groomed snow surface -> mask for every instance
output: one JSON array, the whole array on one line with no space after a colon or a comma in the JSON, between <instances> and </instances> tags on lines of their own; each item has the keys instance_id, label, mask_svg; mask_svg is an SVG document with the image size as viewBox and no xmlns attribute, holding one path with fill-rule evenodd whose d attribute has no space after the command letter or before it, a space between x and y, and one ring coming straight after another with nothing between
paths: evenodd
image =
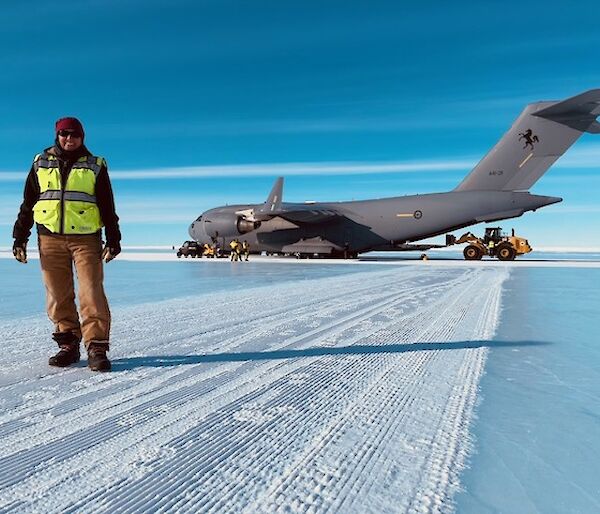
<instances>
[{"instance_id":1,"label":"groomed snow surface","mask_svg":"<svg viewBox=\"0 0 600 514\"><path fill-rule=\"evenodd\" d=\"M47 367L49 323L42 315L0 320L4 343L0 358L0 512L120 513L139 512L318 512L359 513L452 511L461 472L473 443L469 430L487 351L498 322L502 285L510 271L501 267L391 267L379 270L230 291L131 306L113 306L113 373L92 374L83 360L77 367L60 370Z\"/></svg>"}]
</instances>

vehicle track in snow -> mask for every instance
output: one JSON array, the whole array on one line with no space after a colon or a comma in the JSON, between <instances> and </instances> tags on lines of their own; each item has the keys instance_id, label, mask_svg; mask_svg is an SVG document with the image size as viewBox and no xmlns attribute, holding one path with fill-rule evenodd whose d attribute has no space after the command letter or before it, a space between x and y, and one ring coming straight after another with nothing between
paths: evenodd
<instances>
[{"instance_id":1,"label":"vehicle track in snow","mask_svg":"<svg viewBox=\"0 0 600 514\"><path fill-rule=\"evenodd\" d=\"M56 418L47 424L47 432L51 432L54 439L60 439L63 445L63 439L77 428L82 429L76 424L80 417L86 426L97 423L108 412L102 408L105 403L114 407L121 412L126 406L131 407L131 402L127 404L116 401L110 395L95 403L95 409L102 411L94 418L90 418L89 414L84 408L79 414L71 412L76 405L80 404L85 405L89 397L97 395L96 391L84 393L83 398L78 398L76 393L72 393L65 399L63 394L59 395L54 402L46 400L41 409L47 414L49 404L55 407L49 411L50 415L56 413ZM348 324L349 320L345 316L330 323L310 330L301 332L299 336L287 337L284 341L286 346L296 343L298 340L307 338L312 342L317 335L328 329L330 324L336 327ZM30 446L43 434L35 427L33 435L25 430L21 430L13 437L6 440L13 452L20 449L19 442L23 448ZM153 387L148 387L148 382L143 382L144 393L151 391L163 392L167 386L172 388L172 382L177 381L173 390L178 391L183 384L179 384L179 375L166 377L157 370L155 374L159 383ZM12 411L12 416L18 415L35 419L36 412L41 408L35 404L22 413L17 408ZM362 310L355 311L350 316L351 320L360 321L362 311L370 312L372 308L370 302L363 300ZM275 337L279 326L272 323L269 327L269 332L262 329L261 336L267 335L270 341ZM128 383L114 385L107 393L120 395L122 390L127 388ZM192 375L193 379L192 386L198 375L192 370L186 370L182 373L178 370L183 376ZM146 394L138 397L146 404ZM347 305L337 308L344 311L349 310ZM390 301L386 299L383 304L384 309ZM412 294L410 288L402 295ZM396 296L395 302L401 300L403 296ZM42 443L49 443L48 439L42 439ZM273 350L274 346L269 343L269 349ZM309 314L314 317L312 310ZM68 405L62 407L63 402ZM242 374L243 378L248 375ZM63 414L67 412L68 416Z\"/></svg>"},{"instance_id":2,"label":"vehicle track in snow","mask_svg":"<svg viewBox=\"0 0 600 514\"><path fill-rule=\"evenodd\" d=\"M115 313L114 339L120 342L113 355L116 372L98 376L81 367L49 373L47 368L13 373L0 388L0 511L7 512L283 512L379 512L387 510L439 512L448 510L469 447L468 428L486 353L486 340L492 338L498 318L501 285L508 272L503 269L418 269L361 273L213 296L169 301L126 308ZM26 332L22 325L2 323L18 345ZM44 323L40 318L33 334L43 340ZM32 353L36 340L22 342Z\"/></svg>"},{"instance_id":3,"label":"vehicle track in snow","mask_svg":"<svg viewBox=\"0 0 600 514\"><path fill-rule=\"evenodd\" d=\"M352 292L358 299L349 298L340 304L339 292L334 291L324 298L312 298L307 302L304 297L299 303L287 303L287 309L281 307L280 302L289 302L286 297L276 300L277 308L261 310L257 313L256 320L236 319L236 312L216 312L215 316L220 320L229 315L231 319L230 323L219 322L216 328L209 323L214 323L207 312L201 299L193 303L188 300L172 302L163 308L154 305L153 310L162 310L161 322L152 319L152 314L144 324L132 331L131 327L137 323L140 318L139 308L132 309L121 317L119 325L126 327L127 334L121 334L117 326L114 339L123 341L117 348L126 347L130 356L151 354L156 347L165 347L167 343L180 339L177 349L192 347L203 352L220 351L241 347L248 349L253 338L261 341L261 336L279 340L281 334L288 336L297 332L304 337L311 335L305 325L314 324L317 318L334 318L347 311L356 316L356 302L364 309L372 302L382 297L393 296L398 294L378 291L372 292L374 288L385 288L386 280L372 282ZM48 400L39 390L39 380L31 380L28 387L22 376L15 377L15 383L0 388L0 395L5 388L14 398L18 393L24 396L33 395L29 400L46 399L43 409L47 410ZM70 370L58 370L44 366L41 371L47 376L38 377L38 370L34 370L35 377L50 380L59 374L71 379L68 411L73 406L73 388L83 395L87 390L81 380L81 375L73 375ZM57 387L50 385L46 388L47 396L55 397L57 403L64 401L56 393ZM30 405L37 409L35 401L26 401L25 415L32 416ZM156 326L166 327L165 334L158 339L155 334ZM18 406L12 405L12 410L8 415L10 419L19 413ZM411 295L414 288L407 284L403 295ZM302 314L311 318L306 324L299 323ZM192 322L190 312L201 312ZM0 435L2 435L2 423L7 416L1 416L0 421ZM96 385L92 393L95 394L97 387L104 387L101 383ZM241 300L248 303L250 296ZM264 322L270 318L267 329ZM140 307L148 312L150 307ZM369 292L367 299L361 296ZM162 371L158 376L163 380ZM418 276L410 279L418 281ZM289 331L290 326L297 331ZM48 331L47 322L43 322ZM31 363L26 367L31 370ZM109 384L114 387L114 380ZM39 344L45 348L49 345ZM20 361L26 360L21 356Z\"/></svg>"}]
</instances>

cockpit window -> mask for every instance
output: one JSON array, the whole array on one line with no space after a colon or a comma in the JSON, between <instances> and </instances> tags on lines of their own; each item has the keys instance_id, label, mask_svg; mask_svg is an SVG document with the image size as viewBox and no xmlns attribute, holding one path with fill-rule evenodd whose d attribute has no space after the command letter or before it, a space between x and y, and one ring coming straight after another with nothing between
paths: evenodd
<instances>
[{"instance_id":1,"label":"cockpit window","mask_svg":"<svg viewBox=\"0 0 600 514\"><path fill-rule=\"evenodd\" d=\"M201 215L195 220L198 222L202 220L202 215Z\"/></svg>"}]
</instances>

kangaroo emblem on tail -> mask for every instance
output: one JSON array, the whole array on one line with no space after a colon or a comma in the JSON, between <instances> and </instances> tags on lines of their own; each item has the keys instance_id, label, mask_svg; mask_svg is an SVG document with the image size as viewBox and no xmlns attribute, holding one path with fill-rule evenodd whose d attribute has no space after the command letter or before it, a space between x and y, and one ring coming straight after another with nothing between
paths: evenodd
<instances>
[{"instance_id":1,"label":"kangaroo emblem on tail","mask_svg":"<svg viewBox=\"0 0 600 514\"><path fill-rule=\"evenodd\" d=\"M522 148L524 149L530 146L533 151L534 147L534 144L532 143L536 143L540 141L537 135L533 135L532 129L528 129L527 131L523 133L519 133L519 140L525 139L525 146Z\"/></svg>"}]
</instances>

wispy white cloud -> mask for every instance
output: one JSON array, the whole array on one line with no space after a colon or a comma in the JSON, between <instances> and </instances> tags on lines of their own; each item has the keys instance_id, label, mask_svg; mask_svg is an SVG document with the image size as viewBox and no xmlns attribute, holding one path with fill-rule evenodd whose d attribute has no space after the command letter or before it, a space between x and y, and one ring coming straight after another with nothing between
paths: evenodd
<instances>
[{"instance_id":1,"label":"wispy white cloud","mask_svg":"<svg viewBox=\"0 0 600 514\"><path fill-rule=\"evenodd\" d=\"M414 172L467 171L473 168L479 157L463 156L454 158L431 159L416 161L347 161L329 162L307 162L303 163L293 162L177 167L154 168L130 170L111 170L111 177L115 180L142 180L184 178L222 177L315 175L353 175L383 173L409 173ZM600 168L600 145L586 145L569 152L556 163L556 168L589 169ZM24 181L23 172L4 171L0 173L0 182Z\"/></svg>"},{"instance_id":2,"label":"wispy white cloud","mask_svg":"<svg viewBox=\"0 0 600 514\"><path fill-rule=\"evenodd\" d=\"M122 224L168 224L181 223L187 226L203 211L218 204L227 204L227 198L218 196L205 196L200 194L192 197L161 197L159 204L153 205L152 209L148 208L149 198L141 198L121 197L117 204L117 211Z\"/></svg>"},{"instance_id":3,"label":"wispy white cloud","mask_svg":"<svg viewBox=\"0 0 600 514\"><path fill-rule=\"evenodd\" d=\"M451 159L447 160L409 161L387 162L326 162L250 164L207 166L148 169L125 171L111 171L111 177L118 180L161 179L242 176L338 175L355 174L421 172L428 172L452 170L464 170L469 169L475 164L475 160L467 159Z\"/></svg>"},{"instance_id":4,"label":"wispy white cloud","mask_svg":"<svg viewBox=\"0 0 600 514\"><path fill-rule=\"evenodd\" d=\"M595 214L600 213L600 205L577 205L565 206L556 204L556 206L551 206L547 208L544 212L549 215L556 214L562 215L567 214Z\"/></svg>"},{"instance_id":5,"label":"wispy white cloud","mask_svg":"<svg viewBox=\"0 0 600 514\"><path fill-rule=\"evenodd\" d=\"M155 168L131 170L111 170L110 175L113 180L138 180L184 178L253 176L328 175L390 173L430 172L454 170L469 171L476 163L476 159L469 157L415 161L374 161L370 162L362 161L333 162L279 163L268 163L202 166ZM24 181L25 177L22 172L5 171L0 173L0 182Z\"/></svg>"},{"instance_id":6,"label":"wispy white cloud","mask_svg":"<svg viewBox=\"0 0 600 514\"><path fill-rule=\"evenodd\" d=\"M600 144L589 144L587 145L582 145L579 147L567 152L564 156L559 159L555 166L561 168L593 168L600 169Z\"/></svg>"},{"instance_id":7,"label":"wispy white cloud","mask_svg":"<svg viewBox=\"0 0 600 514\"><path fill-rule=\"evenodd\" d=\"M122 171L117 170L110 173L112 178L119 180L219 177L236 176L344 175L387 173L433 172L444 171L468 171L474 167L479 159L469 155L464 157L433 159L414 161L375 161L369 162L359 161L249 164L184 167L149 169ZM555 166L562 168L600 168L600 145L587 145L580 148L576 148L566 154Z\"/></svg>"},{"instance_id":8,"label":"wispy white cloud","mask_svg":"<svg viewBox=\"0 0 600 514\"><path fill-rule=\"evenodd\" d=\"M22 173L24 172L16 172L6 171L4 172L0 172L0 182L13 182L17 181L21 182L25 182L26 176Z\"/></svg>"},{"instance_id":9,"label":"wispy white cloud","mask_svg":"<svg viewBox=\"0 0 600 514\"><path fill-rule=\"evenodd\" d=\"M185 213L171 212L164 212L159 215L154 213L147 215L143 213L136 213L125 215L119 212L120 220L120 225L135 224L141 224L145 225L149 224L158 225L182 224L183 227L187 227L203 210L197 210L197 211L186 216Z\"/></svg>"}]
</instances>

